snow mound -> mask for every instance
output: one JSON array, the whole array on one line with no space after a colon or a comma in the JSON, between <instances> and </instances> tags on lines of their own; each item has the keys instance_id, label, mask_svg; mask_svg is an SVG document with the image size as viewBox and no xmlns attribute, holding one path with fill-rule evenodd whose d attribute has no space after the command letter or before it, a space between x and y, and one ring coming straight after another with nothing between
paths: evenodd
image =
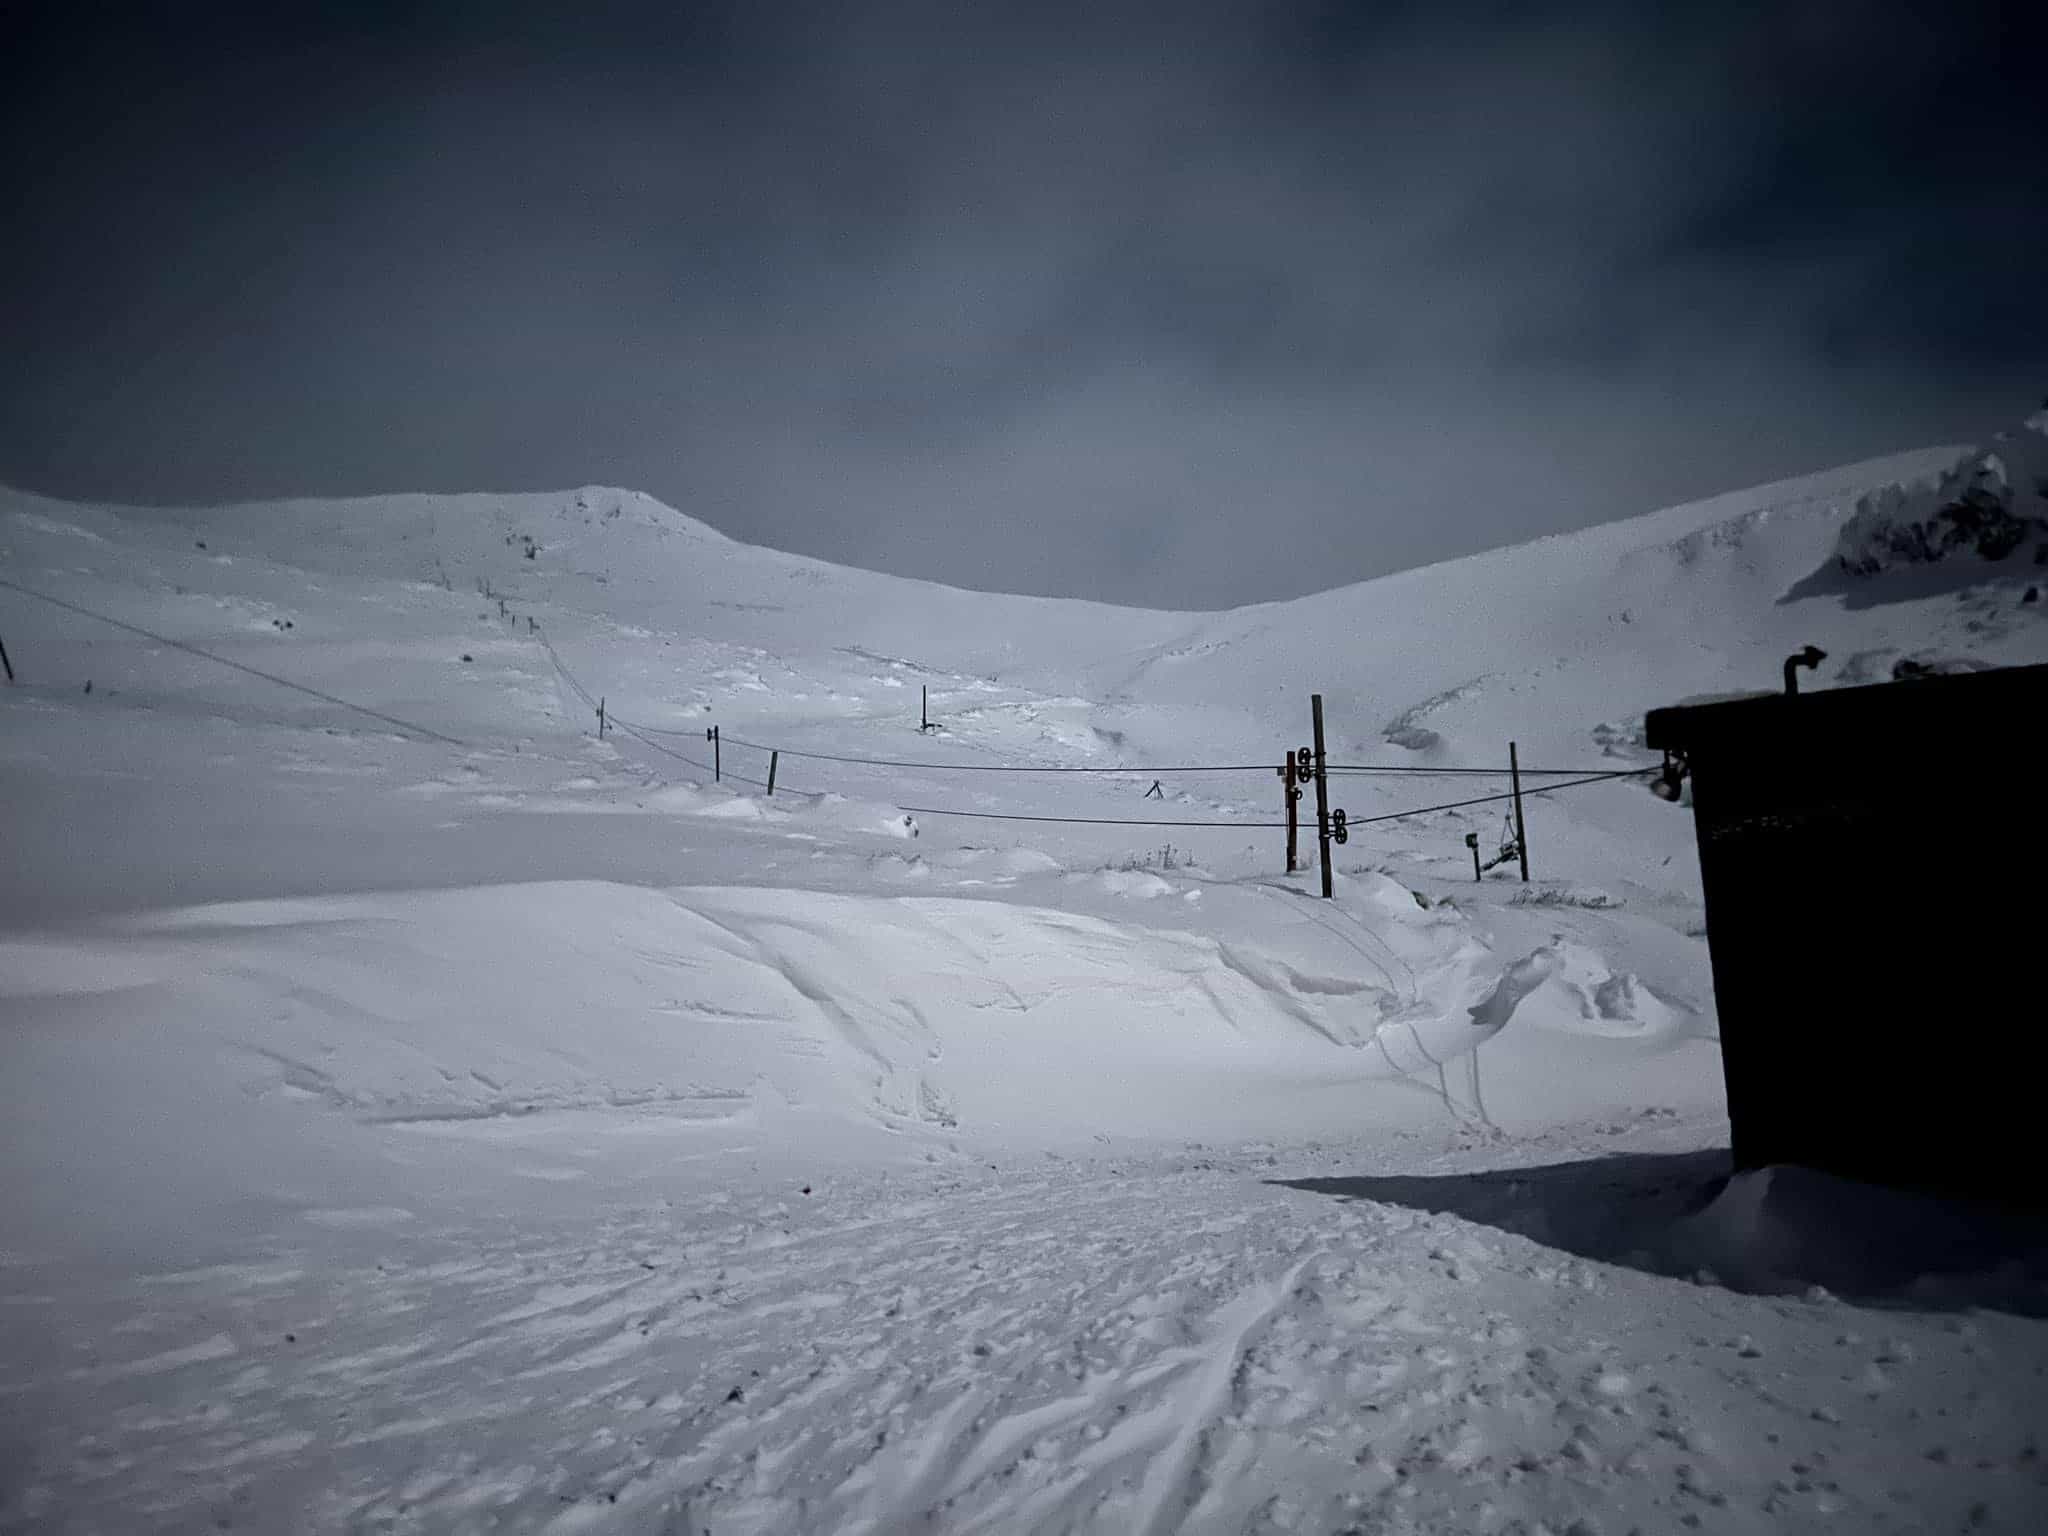
<instances>
[{"instance_id":1,"label":"snow mound","mask_svg":"<svg viewBox=\"0 0 2048 1536\"><path fill-rule=\"evenodd\" d=\"M1086 884L1109 895L1128 898L1153 899L1171 894L1174 888L1167 880L1148 871L1113 869L1069 877L1074 881Z\"/></svg>"},{"instance_id":2,"label":"snow mound","mask_svg":"<svg viewBox=\"0 0 2048 1536\"><path fill-rule=\"evenodd\" d=\"M1516 1047L1510 1021L1570 964L1549 948L1503 964L1462 925L1404 902L1370 935L1377 949L1311 948L1284 932L1261 944L994 901L709 887L662 892L596 881L234 903L147 915L61 935L0 939L0 998L37 1044L37 1070L0 1101L24 1166L50 1175L13 1181L10 1199L62 1190L73 1205L96 1167L144 1192L143 1167L211 1170L168 1209L231 1198L252 1178L323 1183L350 1160L328 1145L352 1126L440 1126L599 1110L744 1133L793 1113L870 1131L974 1132L1011 1144L1068 1144L1094 1136L1259 1135L1402 1124L1439 1113L1443 1066L1498 1038L1505 1075L1494 1111L1529 1124L1547 1113L1544 1078L1579 1078L1590 1065L1535 1036ZM1644 1092L1621 1054L1605 1075L1624 1092ZM1700 1075L1678 1062L1665 1088Z\"/></svg>"}]
</instances>

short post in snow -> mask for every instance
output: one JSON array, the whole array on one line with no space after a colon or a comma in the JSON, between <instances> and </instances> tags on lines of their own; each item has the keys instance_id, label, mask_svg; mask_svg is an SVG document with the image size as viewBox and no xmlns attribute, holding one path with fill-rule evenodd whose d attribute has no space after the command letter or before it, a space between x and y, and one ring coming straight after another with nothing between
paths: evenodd
<instances>
[{"instance_id":1,"label":"short post in snow","mask_svg":"<svg viewBox=\"0 0 2048 1536\"><path fill-rule=\"evenodd\" d=\"M1529 875L1521 782L1519 772L1517 743L1510 742L1511 787L1512 791L1516 846L1521 880L1528 884Z\"/></svg>"},{"instance_id":2,"label":"short post in snow","mask_svg":"<svg viewBox=\"0 0 2048 1536\"><path fill-rule=\"evenodd\" d=\"M1465 836L1465 844L1471 851L1473 859L1475 874L1475 882L1483 882L1483 871L1480 858L1478 833L1469 831Z\"/></svg>"},{"instance_id":3,"label":"short post in snow","mask_svg":"<svg viewBox=\"0 0 2048 1536\"><path fill-rule=\"evenodd\" d=\"M604 696L600 696L597 709L598 733L601 739L605 736L607 722Z\"/></svg>"},{"instance_id":4,"label":"short post in snow","mask_svg":"<svg viewBox=\"0 0 2048 1536\"><path fill-rule=\"evenodd\" d=\"M928 684L921 684L921 722L920 727L921 733L927 733L936 728L929 718Z\"/></svg>"},{"instance_id":5,"label":"short post in snow","mask_svg":"<svg viewBox=\"0 0 2048 1536\"><path fill-rule=\"evenodd\" d=\"M707 741L713 746L714 766L714 782L722 782L721 749L719 727L715 725L708 728L706 734Z\"/></svg>"},{"instance_id":6,"label":"short post in snow","mask_svg":"<svg viewBox=\"0 0 2048 1536\"><path fill-rule=\"evenodd\" d=\"M4 667L6 681L11 684L15 681L15 677L10 660L5 650L4 641L0 641L0 667Z\"/></svg>"},{"instance_id":7,"label":"short post in snow","mask_svg":"<svg viewBox=\"0 0 2048 1536\"><path fill-rule=\"evenodd\" d=\"M772 749L768 769L766 785L766 792L768 796L772 797L774 793L779 759L779 750Z\"/></svg>"},{"instance_id":8,"label":"short post in snow","mask_svg":"<svg viewBox=\"0 0 2048 1536\"><path fill-rule=\"evenodd\" d=\"M1325 900L1333 897L1333 878L1331 852L1331 822L1328 801L1322 695L1312 694L1313 768L1316 792L1320 853L1321 895Z\"/></svg>"}]
</instances>

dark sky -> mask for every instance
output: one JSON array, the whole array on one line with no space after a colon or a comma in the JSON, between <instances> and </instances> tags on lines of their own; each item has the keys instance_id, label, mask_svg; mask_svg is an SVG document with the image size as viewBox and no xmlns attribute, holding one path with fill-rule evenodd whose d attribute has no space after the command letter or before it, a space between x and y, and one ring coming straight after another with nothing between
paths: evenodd
<instances>
[{"instance_id":1,"label":"dark sky","mask_svg":"<svg viewBox=\"0 0 2048 1536\"><path fill-rule=\"evenodd\" d=\"M166 502L385 491L634 486L750 541L957 584L1196 608L1279 597L1880 452L1978 436L2030 411L2048 388L2048 80L2030 6L1883 3L1462 5L1241 3L609 4L92 5L0 6L0 480L64 496Z\"/></svg>"}]
</instances>

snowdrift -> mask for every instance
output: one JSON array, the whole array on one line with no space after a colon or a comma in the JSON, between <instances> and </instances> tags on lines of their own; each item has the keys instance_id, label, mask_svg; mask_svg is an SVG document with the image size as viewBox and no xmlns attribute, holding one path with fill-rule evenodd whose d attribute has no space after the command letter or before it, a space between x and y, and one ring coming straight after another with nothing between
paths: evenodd
<instances>
[{"instance_id":1,"label":"snowdrift","mask_svg":"<svg viewBox=\"0 0 2048 1536\"><path fill-rule=\"evenodd\" d=\"M78 1201L96 1161L177 1164L194 1185L216 1179L215 1202L245 1189L244 1165L273 1189L282 1169L331 1152L357 1128L535 1122L570 1111L629 1111L742 1144L803 1117L818 1131L907 1133L941 1148L957 1133L1012 1146L1107 1138L1338 1133L1480 1112L1448 1092L1443 1070L1507 1031L1519 1006L1566 965L1547 948L1502 962L1457 925L1417 918L1395 941L1399 987L1332 973L1287 947L1128 924L1003 902L708 888L664 892L589 882L210 906L147 916L81 933L0 939L0 987L16 1056L5 1093L12 1166L65 1170L63 1200ZM1695 1102L1715 1089L1714 1065L1674 1030L1649 1054L1614 1044L1599 1065L1603 1094ZM1507 1049L1485 1108L1513 1121L1543 1112L1534 1079L1585 1073L1600 1056L1540 1037Z\"/></svg>"}]
</instances>

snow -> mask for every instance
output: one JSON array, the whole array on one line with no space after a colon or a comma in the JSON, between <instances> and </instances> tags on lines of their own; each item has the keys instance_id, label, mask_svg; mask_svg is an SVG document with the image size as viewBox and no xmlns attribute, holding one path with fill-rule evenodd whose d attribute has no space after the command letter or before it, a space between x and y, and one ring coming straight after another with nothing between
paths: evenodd
<instances>
[{"instance_id":1,"label":"snow","mask_svg":"<svg viewBox=\"0 0 2048 1536\"><path fill-rule=\"evenodd\" d=\"M1832 657L1809 687L2045 658L2030 554L1851 573L1844 551L1943 542L1878 530L2000 470L2025 492L2026 440L1885 459L1287 603L1206 615L962 592L745 547L637 493L605 490L180 509L86 508L0 491L1 633L20 679L0 700L0 1139L0 1529L687 1530L2037 1529L2048 1506L2048 1263L2037 1228L1778 1168L1726 1180L1720 1072L1690 817L1625 781L1530 796L1531 886L1505 865L1475 884L1464 833L1499 842L1496 804L1359 827L1338 854L1336 900L1282 869L1276 774L1184 772L1185 764L1272 763L1307 738L1307 693L1324 693L1334 762L1442 766L1636 767L1643 710L1689 696L1774 687L1783 655L1817 641ZM1493 791L1492 780L1336 776L1332 799L1355 819ZM1203 823L1168 827L960 819L945 810Z\"/></svg>"}]
</instances>

